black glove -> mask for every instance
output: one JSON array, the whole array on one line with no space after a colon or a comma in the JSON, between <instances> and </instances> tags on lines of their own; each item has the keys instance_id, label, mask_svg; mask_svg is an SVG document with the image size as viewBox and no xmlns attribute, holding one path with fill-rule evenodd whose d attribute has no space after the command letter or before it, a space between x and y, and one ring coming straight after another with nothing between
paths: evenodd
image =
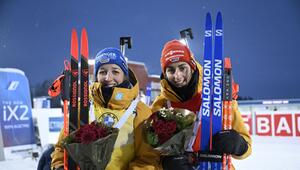
<instances>
[{"instance_id":1,"label":"black glove","mask_svg":"<svg viewBox=\"0 0 300 170\"><path fill-rule=\"evenodd\" d=\"M176 156L166 156L162 157L162 164L163 170L172 170L176 169L185 170L192 170L193 168L191 164L190 164L186 155L178 155Z\"/></svg>"},{"instance_id":2,"label":"black glove","mask_svg":"<svg viewBox=\"0 0 300 170\"><path fill-rule=\"evenodd\" d=\"M217 133L213 136L213 151L217 152L215 153L224 154L222 153L237 155L235 156L240 156L244 154L248 149L248 145L244 138L236 131L232 129L230 130L223 130Z\"/></svg>"},{"instance_id":3,"label":"black glove","mask_svg":"<svg viewBox=\"0 0 300 170\"><path fill-rule=\"evenodd\" d=\"M64 167L62 166L60 167L53 169L55 170L64 170Z\"/></svg>"}]
</instances>

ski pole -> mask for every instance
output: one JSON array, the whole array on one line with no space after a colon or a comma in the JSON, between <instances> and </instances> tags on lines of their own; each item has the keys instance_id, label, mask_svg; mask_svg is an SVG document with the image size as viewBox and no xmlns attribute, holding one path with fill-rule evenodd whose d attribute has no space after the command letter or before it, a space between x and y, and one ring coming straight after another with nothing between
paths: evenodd
<instances>
[{"instance_id":1,"label":"ski pole","mask_svg":"<svg viewBox=\"0 0 300 170\"><path fill-rule=\"evenodd\" d=\"M231 70L232 70L230 58L225 58L224 61L224 86L223 93L224 91L223 99L224 105L223 124L223 129L226 130L233 128L231 126L232 117L231 114L232 106L231 108L232 100L232 75ZM226 168L226 161L228 161L228 170L230 170L232 165L231 160L231 155L227 154L223 154L222 169L223 170L227 169Z\"/></svg>"},{"instance_id":2,"label":"ski pole","mask_svg":"<svg viewBox=\"0 0 300 170\"><path fill-rule=\"evenodd\" d=\"M64 115L63 116L64 120L63 125L63 130L64 136L67 136L68 134L68 125L67 121L68 109L69 93L70 93L69 87L70 81L70 63L66 60L65 59L64 64L65 68L62 75L59 76L52 84L49 88L48 91L49 96L53 97L57 97L60 93L63 101L63 111ZM67 167L67 153L65 149L64 150L64 164L65 170Z\"/></svg>"},{"instance_id":3,"label":"ski pole","mask_svg":"<svg viewBox=\"0 0 300 170\"><path fill-rule=\"evenodd\" d=\"M68 134L68 122L67 124L68 116L68 103L70 99L70 75L71 71L70 64L66 59L64 62L65 65L64 76L62 90L62 92L61 96L63 101L64 121L64 136L67 136ZM64 168L67 169L67 153L65 148L64 151Z\"/></svg>"}]
</instances>

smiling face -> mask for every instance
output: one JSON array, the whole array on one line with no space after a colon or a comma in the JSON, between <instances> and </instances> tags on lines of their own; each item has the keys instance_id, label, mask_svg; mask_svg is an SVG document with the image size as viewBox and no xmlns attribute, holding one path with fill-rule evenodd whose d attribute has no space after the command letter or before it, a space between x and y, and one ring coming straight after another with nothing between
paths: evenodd
<instances>
[{"instance_id":1,"label":"smiling face","mask_svg":"<svg viewBox=\"0 0 300 170\"><path fill-rule=\"evenodd\" d=\"M97 74L97 78L98 82L102 83L104 87L112 87L116 86L120 84L124 81L125 77L125 75L121 68L118 65L114 64L103 64L98 70Z\"/></svg>"},{"instance_id":2,"label":"smiling face","mask_svg":"<svg viewBox=\"0 0 300 170\"><path fill-rule=\"evenodd\" d=\"M190 81L192 76L192 72L193 72L190 66L190 65L185 62L175 62L177 63L173 63L167 66L166 70L165 75L169 82L176 87L183 87L187 85Z\"/></svg>"}]
</instances>

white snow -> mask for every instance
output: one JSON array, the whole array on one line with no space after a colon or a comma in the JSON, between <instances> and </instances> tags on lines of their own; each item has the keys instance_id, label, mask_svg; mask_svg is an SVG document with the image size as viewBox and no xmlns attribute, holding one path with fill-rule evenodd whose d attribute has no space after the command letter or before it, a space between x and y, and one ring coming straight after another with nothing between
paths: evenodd
<instances>
[{"instance_id":1,"label":"white snow","mask_svg":"<svg viewBox=\"0 0 300 170\"><path fill-rule=\"evenodd\" d=\"M0 161L0 169L3 170L36 170L37 168L38 160L34 160L30 158L18 158L14 160L12 160Z\"/></svg>"},{"instance_id":2,"label":"white snow","mask_svg":"<svg viewBox=\"0 0 300 170\"><path fill-rule=\"evenodd\" d=\"M232 160L237 170L300 170L300 137L265 137L253 136L253 151L251 156L243 160ZM0 170L35 170L37 167L38 160L34 160L30 158L21 159L23 158L19 158L15 160L0 161Z\"/></svg>"},{"instance_id":3,"label":"white snow","mask_svg":"<svg viewBox=\"0 0 300 170\"><path fill-rule=\"evenodd\" d=\"M295 170L300 170L300 137L262 137L256 136L252 137L253 141L252 148L252 154L247 158L243 160L234 160L234 164L237 170Z\"/></svg>"}]
</instances>

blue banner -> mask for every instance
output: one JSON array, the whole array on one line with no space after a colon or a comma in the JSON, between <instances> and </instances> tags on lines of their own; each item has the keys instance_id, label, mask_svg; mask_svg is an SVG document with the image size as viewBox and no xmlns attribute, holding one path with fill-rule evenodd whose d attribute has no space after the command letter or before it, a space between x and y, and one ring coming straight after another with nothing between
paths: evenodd
<instances>
[{"instance_id":1,"label":"blue banner","mask_svg":"<svg viewBox=\"0 0 300 170\"><path fill-rule=\"evenodd\" d=\"M63 117L49 117L49 132L60 132L63 127L64 120Z\"/></svg>"},{"instance_id":2,"label":"blue banner","mask_svg":"<svg viewBox=\"0 0 300 170\"><path fill-rule=\"evenodd\" d=\"M28 81L25 75L21 70L15 69L0 69L0 123L4 147L18 146L20 145L35 144L35 137L32 116L30 94L29 88Z\"/></svg>"},{"instance_id":3,"label":"blue banner","mask_svg":"<svg viewBox=\"0 0 300 170\"><path fill-rule=\"evenodd\" d=\"M152 90L151 83L149 82L146 87L146 96L145 94L146 98L146 104L149 106L151 103L151 92Z\"/></svg>"}]
</instances>

